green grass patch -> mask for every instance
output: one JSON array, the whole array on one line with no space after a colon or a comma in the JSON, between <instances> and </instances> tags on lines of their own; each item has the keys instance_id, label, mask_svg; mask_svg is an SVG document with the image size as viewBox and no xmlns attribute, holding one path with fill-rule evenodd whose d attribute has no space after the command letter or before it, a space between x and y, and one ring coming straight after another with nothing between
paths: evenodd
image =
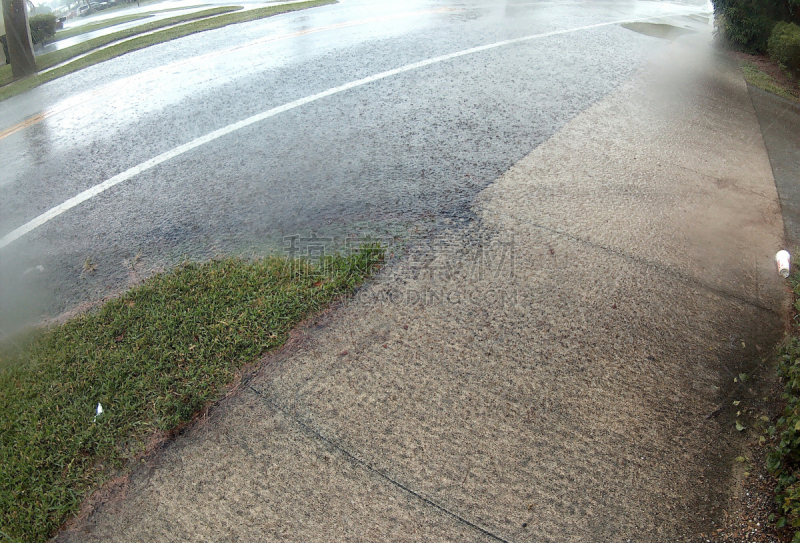
<instances>
[{"instance_id":1,"label":"green grass patch","mask_svg":"<svg viewBox=\"0 0 800 543\"><path fill-rule=\"evenodd\" d=\"M152 10L145 13L152 14L161 13L165 12L174 11L178 11L190 9L197 9L203 7L209 6L211 4L199 4L190 6L182 7L176 7Z\"/></svg>"},{"instance_id":2,"label":"green grass patch","mask_svg":"<svg viewBox=\"0 0 800 543\"><path fill-rule=\"evenodd\" d=\"M777 82L768 74L760 70L751 63L742 61L740 67L747 83L787 99L800 102L800 98L790 90L782 86Z\"/></svg>"},{"instance_id":3,"label":"green grass patch","mask_svg":"<svg viewBox=\"0 0 800 543\"><path fill-rule=\"evenodd\" d=\"M104 15L118 11L120 11L131 8L131 4L120 4L118 5L112 6L98 12L94 12L90 15L94 15L101 12ZM146 13L152 13L172 11L178 11L184 9L188 9L208 6L209 4L201 4L197 5L184 7L177 7L152 10ZM142 6L146 6L151 3L158 4L160 0L141 0L138 7Z\"/></svg>"},{"instance_id":4,"label":"green grass patch","mask_svg":"<svg viewBox=\"0 0 800 543\"><path fill-rule=\"evenodd\" d=\"M201 4L192 6L154 10L142 13L136 13L117 17L74 27L69 29L58 31L50 42L51 43L61 40L90 32L133 21L149 18L156 14L173 11L180 11L199 8L208 6L208 4Z\"/></svg>"},{"instance_id":5,"label":"green grass patch","mask_svg":"<svg viewBox=\"0 0 800 543\"><path fill-rule=\"evenodd\" d=\"M301 3L269 7L205 18L201 20L156 32L98 50L48 72L11 82L11 66L0 66L0 96L1 101L78 70L130 52L199 32L223 27L228 25L245 22L289 12L336 3L338 0L312 0ZM97 40L104 40L109 36L103 36L63 50L45 54L37 59L39 69L58 64L78 55L95 48L88 45ZM170 18L122 31L111 35L133 32L140 33L142 28L172 19ZM197 13L205 13L218 10L242 9L238 6L231 8L218 8ZM74 49L75 53L67 56L66 52ZM47 58L50 54L55 56Z\"/></svg>"},{"instance_id":6,"label":"green grass patch","mask_svg":"<svg viewBox=\"0 0 800 543\"><path fill-rule=\"evenodd\" d=\"M46 541L79 507L84 497L143 450L143 440L157 430L167 431L186 422L220 396L225 386L233 382L242 368L267 351L282 346L297 323L358 286L382 262L383 250L377 245L366 245L353 255L328 257L317 267L305 261L274 257L252 262L234 259L187 265L149 279L141 285L94 311L40 332L17 351L4 351L0 372L0 534L33 542ZM94 421L96 404L101 403L105 412Z\"/></svg>"},{"instance_id":7,"label":"green grass patch","mask_svg":"<svg viewBox=\"0 0 800 543\"><path fill-rule=\"evenodd\" d=\"M69 29L57 31L50 43L83 34L128 22L149 18L153 14L132 14L87 24L74 27Z\"/></svg>"}]
</instances>

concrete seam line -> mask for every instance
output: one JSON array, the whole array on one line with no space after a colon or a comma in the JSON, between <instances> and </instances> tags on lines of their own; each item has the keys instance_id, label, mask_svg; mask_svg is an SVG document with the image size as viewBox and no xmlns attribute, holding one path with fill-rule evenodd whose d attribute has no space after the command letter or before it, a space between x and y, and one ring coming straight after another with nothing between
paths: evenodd
<instances>
[{"instance_id":1,"label":"concrete seam line","mask_svg":"<svg viewBox=\"0 0 800 543\"><path fill-rule=\"evenodd\" d=\"M656 19L669 15L663 14L656 17L620 20L510 39L431 58L369 76L299 99L252 116L209 133L161 154L84 191L47 211L0 238L0 250L16 240L68 210L129 179L160 164L210 142L236 131L279 114L332 95L403 73L467 55L505 46L548 37L625 23Z\"/></svg>"},{"instance_id":2,"label":"concrete seam line","mask_svg":"<svg viewBox=\"0 0 800 543\"><path fill-rule=\"evenodd\" d=\"M556 235L606 252L643 265L674 277L698 288L761 310L781 317L780 311L760 303L704 283L693 277L678 270L644 258L638 257L627 252L594 242L588 239L527 220L514 217L515 220L535 228L549 232Z\"/></svg>"},{"instance_id":3,"label":"concrete seam line","mask_svg":"<svg viewBox=\"0 0 800 543\"><path fill-rule=\"evenodd\" d=\"M271 408L279 412L300 426L302 430L327 444L344 455L347 459L356 464L379 476L400 489L449 516L494 540L503 543L511 543L510 541L492 533L487 530L451 511L411 489L402 483L390 477L367 462L359 458L338 444L307 425L298 418L293 416L263 393L252 386L248 387Z\"/></svg>"}]
</instances>

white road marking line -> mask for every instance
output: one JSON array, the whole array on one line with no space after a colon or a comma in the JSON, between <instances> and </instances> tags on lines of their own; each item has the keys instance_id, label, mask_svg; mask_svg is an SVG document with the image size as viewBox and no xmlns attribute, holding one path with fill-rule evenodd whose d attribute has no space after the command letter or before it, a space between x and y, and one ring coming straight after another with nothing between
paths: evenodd
<instances>
[{"instance_id":1,"label":"white road marking line","mask_svg":"<svg viewBox=\"0 0 800 543\"><path fill-rule=\"evenodd\" d=\"M645 21L671 15L663 14L656 17L621 20L526 36L497 42L427 59L360 79L299 99L252 116L212 132L150 159L82 192L49 210L0 238L0 250L6 246L65 212L117 185L162 163L231 133L279 114L332 95L403 73L464 56L496 48L538 39L620 24Z\"/></svg>"}]
</instances>

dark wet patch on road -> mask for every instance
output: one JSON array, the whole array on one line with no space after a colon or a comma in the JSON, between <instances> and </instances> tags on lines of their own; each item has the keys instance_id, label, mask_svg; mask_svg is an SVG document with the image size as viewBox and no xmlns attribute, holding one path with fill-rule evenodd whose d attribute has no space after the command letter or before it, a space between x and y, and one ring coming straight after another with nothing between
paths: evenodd
<instances>
[{"instance_id":1,"label":"dark wet patch on road","mask_svg":"<svg viewBox=\"0 0 800 543\"><path fill-rule=\"evenodd\" d=\"M684 35L696 33L690 29L673 26L668 24L656 23L635 22L633 23L623 23L621 26L629 30L642 34L663 39L674 40Z\"/></svg>"}]
</instances>

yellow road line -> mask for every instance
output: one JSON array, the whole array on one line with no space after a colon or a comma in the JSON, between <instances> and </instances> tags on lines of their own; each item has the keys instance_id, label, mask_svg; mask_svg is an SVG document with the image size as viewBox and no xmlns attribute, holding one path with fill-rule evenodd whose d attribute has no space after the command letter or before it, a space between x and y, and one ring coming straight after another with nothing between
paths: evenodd
<instances>
[{"instance_id":1,"label":"yellow road line","mask_svg":"<svg viewBox=\"0 0 800 543\"><path fill-rule=\"evenodd\" d=\"M46 118L46 114L40 113L0 133L0 139L2 139L43 120Z\"/></svg>"},{"instance_id":2,"label":"yellow road line","mask_svg":"<svg viewBox=\"0 0 800 543\"><path fill-rule=\"evenodd\" d=\"M52 116L72 108L86 103L101 95L109 93L119 88L119 84L112 84L82 96L80 100L70 99L66 100L59 106L47 110L31 117L5 130L0 132L0 140L1 140L28 127L38 123Z\"/></svg>"}]
</instances>

